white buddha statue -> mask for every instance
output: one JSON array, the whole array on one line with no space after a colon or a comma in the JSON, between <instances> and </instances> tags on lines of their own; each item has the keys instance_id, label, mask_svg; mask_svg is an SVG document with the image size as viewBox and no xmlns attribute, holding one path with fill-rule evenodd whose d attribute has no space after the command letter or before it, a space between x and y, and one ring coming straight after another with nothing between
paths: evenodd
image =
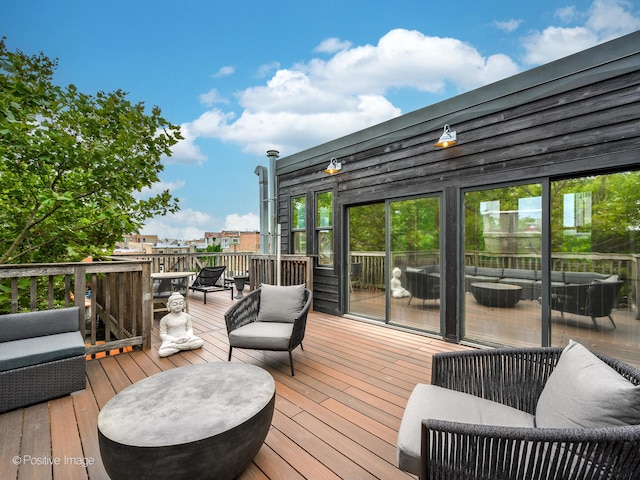
<instances>
[{"instance_id":1,"label":"white buddha statue","mask_svg":"<svg viewBox=\"0 0 640 480\"><path fill-rule=\"evenodd\" d=\"M180 293L175 292L167 299L167 308L170 312L160 320L159 333L162 343L159 349L159 357L166 357L176 353L182 350L190 350L200 348L204 343L202 339L194 335L190 315L183 311L185 304L184 298Z\"/></svg>"},{"instance_id":2,"label":"white buddha statue","mask_svg":"<svg viewBox=\"0 0 640 480\"><path fill-rule=\"evenodd\" d=\"M401 272L400 268L395 267L392 271L392 278L390 281L390 288L392 297L397 298L401 298L410 296L410 292L403 288L400 280Z\"/></svg>"}]
</instances>

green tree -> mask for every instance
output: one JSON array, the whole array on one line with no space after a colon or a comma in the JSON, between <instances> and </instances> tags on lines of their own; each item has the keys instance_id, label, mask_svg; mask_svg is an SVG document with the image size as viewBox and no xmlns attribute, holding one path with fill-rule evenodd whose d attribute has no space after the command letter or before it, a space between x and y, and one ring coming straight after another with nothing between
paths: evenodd
<instances>
[{"instance_id":1,"label":"green tree","mask_svg":"<svg viewBox=\"0 0 640 480\"><path fill-rule=\"evenodd\" d=\"M144 103L132 104L121 89L111 93L98 92L95 96L81 93L73 85L63 88L53 84L53 75L58 63L42 54L30 56L18 51L7 51L5 40L0 39L0 221L3 233L0 239L0 263L48 262L74 260L108 251L127 233L137 232L146 219L178 210L177 199L172 198L168 190L145 199L140 192L158 181L163 167L161 159L180 138L179 128L163 118L158 107L154 107L146 114Z\"/></svg>"}]
</instances>

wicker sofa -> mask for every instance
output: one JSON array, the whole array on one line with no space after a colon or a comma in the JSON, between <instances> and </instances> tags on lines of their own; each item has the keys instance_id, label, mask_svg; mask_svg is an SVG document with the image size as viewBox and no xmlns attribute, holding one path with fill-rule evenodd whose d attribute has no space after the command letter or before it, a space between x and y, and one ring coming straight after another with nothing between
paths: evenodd
<instances>
[{"instance_id":1,"label":"wicker sofa","mask_svg":"<svg viewBox=\"0 0 640 480\"><path fill-rule=\"evenodd\" d=\"M398 464L401 469L419 475L421 479L640 479L640 371L605 355L594 354L573 341L565 348L536 348L481 350L435 354L433 358L431 385L418 384L408 401L398 435Z\"/></svg>"},{"instance_id":2,"label":"wicker sofa","mask_svg":"<svg viewBox=\"0 0 640 480\"><path fill-rule=\"evenodd\" d=\"M471 291L470 284L480 282L494 282L503 283L520 286L522 288L521 299L526 300L533 300L537 301L541 295L542 279L542 272L534 270L503 268L498 268L467 266L465 269L465 283L466 291ZM568 285L582 285L597 282L611 281L613 277L617 280L617 276L613 276L594 272L577 272L551 271L551 290Z\"/></svg>"},{"instance_id":3,"label":"wicker sofa","mask_svg":"<svg viewBox=\"0 0 640 480\"><path fill-rule=\"evenodd\" d=\"M410 295L408 303L410 305L413 298L425 300L432 299L437 301L440 297L440 277L438 272L432 271L428 266L423 269L417 269L407 268L404 273L406 281L406 288Z\"/></svg>"},{"instance_id":4,"label":"wicker sofa","mask_svg":"<svg viewBox=\"0 0 640 480\"><path fill-rule=\"evenodd\" d=\"M85 370L86 366L84 341L80 332L80 315L78 307L0 315L0 413L59 397L86 388Z\"/></svg>"}]
</instances>

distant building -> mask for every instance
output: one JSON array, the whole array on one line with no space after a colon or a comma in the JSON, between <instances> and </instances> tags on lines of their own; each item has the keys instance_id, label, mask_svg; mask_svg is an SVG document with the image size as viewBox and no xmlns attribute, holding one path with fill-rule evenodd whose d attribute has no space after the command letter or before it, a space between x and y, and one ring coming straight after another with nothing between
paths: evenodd
<instances>
[{"instance_id":1,"label":"distant building","mask_svg":"<svg viewBox=\"0 0 640 480\"><path fill-rule=\"evenodd\" d=\"M187 244L176 241L167 241L169 242L159 243L152 246L149 253L157 254L161 254L165 253L167 254L186 253L195 253L196 249L196 244Z\"/></svg>"},{"instance_id":2,"label":"distant building","mask_svg":"<svg viewBox=\"0 0 640 480\"><path fill-rule=\"evenodd\" d=\"M219 245L224 252L260 252L260 235L259 231L223 231L219 232L205 232L205 240L207 245Z\"/></svg>"},{"instance_id":3,"label":"distant building","mask_svg":"<svg viewBox=\"0 0 640 480\"><path fill-rule=\"evenodd\" d=\"M128 234L124 236L122 241L116 243L116 250L123 252L141 252L150 253L151 247L159 242L159 237L155 235Z\"/></svg>"}]
</instances>

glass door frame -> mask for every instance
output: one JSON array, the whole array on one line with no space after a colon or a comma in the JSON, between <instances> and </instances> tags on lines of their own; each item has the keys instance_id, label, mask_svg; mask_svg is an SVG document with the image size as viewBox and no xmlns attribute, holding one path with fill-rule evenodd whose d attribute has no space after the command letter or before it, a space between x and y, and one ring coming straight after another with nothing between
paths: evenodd
<instances>
[{"instance_id":1,"label":"glass door frame","mask_svg":"<svg viewBox=\"0 0 640 480\"><path fill-rule=\"evenodd\" d=\"M467 187L460 189L459 206L458 214L460 230L460 240L458 248L457 263L459 293L457 300L457 341L475 343L474 339L467 339L465 331L466 327L465 288L466 246L466 214L465 195L470 192L500 189L532 184L538 184L541 188L541 246L540 255L542 282L541 290L540 345L544 347L551 345L551 312L550 307L551 285L551 233L550 229L551 221L551 177L529 178L519 181L498 183Z\"/></svg>"},{"instance_id":2,"label":"glass door frame","mask_svg":"<svg viewBox=\"0 0 640 480\"><path fill-rule=\"evenodd\" d=\"M443 336L445 323L444 316L444 300L446 286L444 270L442 266L445 252L446 237L444 233L444 197L444 191L440 190L434 192L404 197L398 197L383 199L362 204L343 205L344 230L347 234L344 237L343 251L345 260L342 262L343 292L345 303L344 313L358 316L363 315L350 311L350 269L351 261L350 238L350 209L369 204L384 204L385 220L385 229L384 280L385 296L384 319L364 317L369 320L397 327L410 328L391 321L391 300L390 281L391 269L390 265L391 259L391 203L429 198L434 198L438 200L439 255L441 268L440 285L440 294L439 331L435 332L427 330L414 329L421 332Z\"/></svg>"}]
</instances>

